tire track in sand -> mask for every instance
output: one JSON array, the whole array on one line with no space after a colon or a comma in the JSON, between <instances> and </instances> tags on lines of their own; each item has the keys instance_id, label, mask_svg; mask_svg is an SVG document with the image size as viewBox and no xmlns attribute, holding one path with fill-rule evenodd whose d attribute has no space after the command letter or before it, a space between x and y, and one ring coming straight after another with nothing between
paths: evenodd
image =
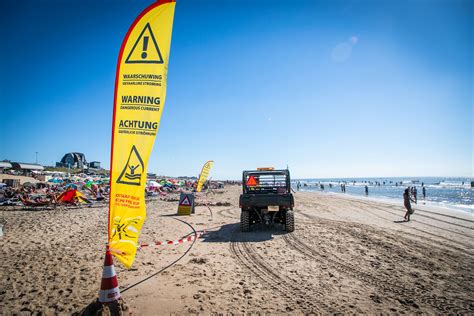
<instances>
[{"instance_id":1,"label":"tire track in sand","mask_svg":"<svg viewBox=\"0 0 474 316\"><path fill-rule=\"evenodd\" d=\"M432 220L455 226L460 227L465 229L474 230L474 226L467 226L452 222L448 221L435 217L423 214L418 213L428 213L433 214L466 222L473 223L473 221L466 219L434 212L427 211L417 208L413 207L414 211L417 212L417 216L428 218ZM384 206L379 204L362 201L357 201L360 207L361 204L369 208L373 208L381 210L394 215L398 216L405 213L407 210L402 207L392 205L388 205ZM388 208L401 213L393 213L386 210ZM442 227L437 227L440 228Z\"/></svg>"},{"instance_id":2,"label":"tire track in sand","mask_svg":"<svg viewBox=\"0 0 474 316\"><path fill-rule=\"evenodd\" d=\"M456 262L459 270L469 274L472 271L470 261L472 261L472 254L465 252L463 249L437 241L437 245L432 244L435 240L425 237L406 232L403 235L408 235L417 240L422 239L428 241L428 244L422 242L424 246L416 245L417 249L423 253L430 255L432 249L439 252L443 252L452 262ZM370 236L371 233L377 235L381 232L376 232L367 229L367 227L362 228L366 233L369 232L369 235L359 232L357 228L361 228L360 224L354 224L348 227L343 222L313 217L312 222L304 221L300 223L308 225L321 227L322 222L326 226L333 227L337 224L337 229L353 238L360 239L361 243L367 245L370 249L374 249L380 246L380 242ZM389 233L385 235L386 240L391 247L390 252L394 253L403 252L405 247L413 247L413 242L409 239L405 239ZM450 280L459 287L464 292L469 292L471 288L467 288L465 282L455 277ZM430 267L434 264L430 260L426 260L425 256L416 258L418 265ZM332 255L344 262L348 259L343 259L332 252ZM456 253L453 249L457 249ZM442 244L444 246L438 246Z\"/></svg>"},{"instance_id":3,"label":"tire track in sand","mask_svg":"<svg viewBox=\"0 0 474 316\"><path fill-rule=\"evenodd\" d=\"M410 226L406 226L406 228L424 234L440 239L450 242L450 244L442 241L417 234L410 233L405 231L403 234L409 235L414 237L418 239L423 239L432 244L432 246L438 248L442 248L446 250L454 249L468 256L472 257L473 253L469 251L473 247L460 242L441 236L426 231L415 227ZM344 220L331 220L315 215L311 215L303 212L301 210L294 214L299 214L303 216L303 217L312 221L317 220L321 220L337 222L347 222ZM392 222L393 219L386 218L379 213L362 208L359 210L361 210L385 221ZM310 222L301 222L303 223L312 225L316 223ZM460 245L463 248L461 248L452 244ZM385 212L392 213L383 209L380 209ZM419 224L421 222L415 221Z\"/></svg>"},{"instance_id":4,"label":"tire track in sand","mask_svg":"<svg viewBox=\"0 0 474 316\"><path fill-rule=\"evenodd\" d=\"M287 279L270 267L254 249L248 241L242 241L242 235L238 231L234 231L230 245L231 252L238 260L239 264L257 277L265 284L269 286L286 298L288 303L295 303L301 310L304 314L308 314L316 312L334 313L338 311L324 302L324 298L322 293L314 293L314 295L309 296L307 292L295 285L293 281ZM301 299L303 303L297 301Z\"/></svg>"},{"instance_id":5,"label":"tire track in sand","mask_svg":"<svg viewBox=\"0 0 474 316\"><path fill-rule=\"evenodd\" d=\"M228 213L234 209L232 208L225 208L227 209L220 210L216 212L217 214L222 216L223 217L231 219L239 219L238 216L239 215L232 215Z\"/></svg>"},{"instance_id":6,"label":"tire track in sand","mask_svg":"<svg viewBox=\"0 0 474 316\"><path fill-rule=\"evenodd\" d=\"M468 255L474 255L468 250L472 250L472 245L468 244L433 233L416 227L410 226L405 226L409 229L417 231L424 234L429 235L436 238L445 240L460 246L464 248L453 246L452 247ZM430 226L434 228L445 232L454 233L462 236L471 240L473 237L462 233L456 232L440 227L436 226L420 221L415 222L423 225ZM362 210L375 216L388 221L392 221L392 219L387 218L373 211L368 210L362 208ZM393 215L399 215L397 214L386 210L386 209L378 207L373 207L372 209L384 212Z\"/></svg>"},{"instance_id":7,"label":"tire track in sand","mask_svg":"<svg viewBox=\"0 0 474 316\"><path fill-rule=\"evenodd\" d=\"M354 265L349 262L323 254L316 249L311 247L302 241L294 234L288 234L283 236L284 241L291 247L305 256L324 264L331 264L333 268L340 272L348 275L373 286L379 289L392 298L400 300L399 298L405 298L405 302L414 306L415 302L411 298L419 299L422 303L430 306L443 313L463 314L472 313L474 310L474 303L464 301L449 299L448 298L427 293L417 288L408 288L396 283L396 280L392 280L388 278L376 277L371 273L363 270L361 266Z\"/></svg>"}]
</instances>

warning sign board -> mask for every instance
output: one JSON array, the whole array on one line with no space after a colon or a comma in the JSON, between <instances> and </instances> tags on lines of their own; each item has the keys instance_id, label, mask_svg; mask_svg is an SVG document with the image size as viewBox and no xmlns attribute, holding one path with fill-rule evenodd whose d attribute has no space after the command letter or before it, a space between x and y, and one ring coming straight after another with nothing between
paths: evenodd
<instances>
[{"instance_id":1,"label":"warning sign board","mask_svg":"<svg viewBox=\"0 0 474 316\"><path fill-rule=\"evenodd\" d=\"M191 204L187 195L186 194L183 200L180 200L182 201L178 204L181 206L190 206Z\"/></svg>"},{"instance_id":2,"label":"warning sign board","mask_svg":"<svg viewBox=\"0 0 474 316\"><path fill-rule=\"evenodd\" d=\"M256 178L254 176L250 176L247 181L246 184L248 186L257 186L258 184Z\"/></svg>"},{"instance_id":3,"label":"warning sign board","mask_svg":"<svg viewBox=\"0 0 474 316\"><path fill-rule=\"evenodd\" d=\"M130 152L127 162L122 171L116 183L139 186L141 184L141 180L142 174L145 168L144 167L143 161L138 152L135 146L133 145Z\"/></svg>"},{"instance_id":4,"label":"warning sign board","mask_svg":"<svg viewBox=\"0 0 474 316\"><path fill-rule=\"evenodd\" d=\"M178 210L178 215L189 215L194 212L194 195L191 193L181 193L179 201Z\"/></svg>"},{"instance_id":5,"label":"warning sign board","mask_svg":"<svg viewBox=\"0 0 474 316\"><path fill-rule=\"evenodd\" d=\"M163 63L163 59L161 53L154 35L149 23L147 23L134 44L125 62L126 63L155 63L159 64Z\"/></svg>"}]
</instances>

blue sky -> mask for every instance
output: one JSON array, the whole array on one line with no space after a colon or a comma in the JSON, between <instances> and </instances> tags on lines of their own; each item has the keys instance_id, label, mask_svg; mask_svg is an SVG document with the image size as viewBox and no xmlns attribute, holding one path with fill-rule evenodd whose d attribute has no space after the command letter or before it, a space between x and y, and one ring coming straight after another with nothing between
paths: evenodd
<instances>
[{"instance_id":1,"label":"blue sky","mask_svg":"<svg viewBox=\"0 0 474 316\"><path fill-rule=\"evenodd\" d=\"M473 1L203 1L177 0L169 66L167 99L154 149L149 162L149 171L169 175L197 175L206 160L213 159L216 163L210 175L215 178L239 179L242 170L261 166L290 167L293 177L442 176L473 176ZM0 3L0 30L2 41L0 56L0 158L33 163L37 151L40 164L51 165L69 151L84 152L88 161L99 160L106 168L109 164L112 111L116 62L123 37L136 16L153 1L6 1Z\"/></svg>"}]
</instances>

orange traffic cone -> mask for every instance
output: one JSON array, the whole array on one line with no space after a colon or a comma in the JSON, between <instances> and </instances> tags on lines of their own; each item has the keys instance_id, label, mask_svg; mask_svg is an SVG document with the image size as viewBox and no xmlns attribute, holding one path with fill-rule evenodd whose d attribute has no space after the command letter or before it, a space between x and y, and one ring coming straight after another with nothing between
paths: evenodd
<instances>
[{"instance_id":1,"label":"orange traffic cone","mask_svg":"<svg viewBox=\"0 0 474 316\"><path fill-rule=\"evenodd\" d=\"M101 288L99 294L99 303L108 303L116 301L121 297L118 285L118 281L113 262L112 256L110 251L108 247L107 247L105 256L103 272L101 284Z\"/></svg>"}]
</instances>

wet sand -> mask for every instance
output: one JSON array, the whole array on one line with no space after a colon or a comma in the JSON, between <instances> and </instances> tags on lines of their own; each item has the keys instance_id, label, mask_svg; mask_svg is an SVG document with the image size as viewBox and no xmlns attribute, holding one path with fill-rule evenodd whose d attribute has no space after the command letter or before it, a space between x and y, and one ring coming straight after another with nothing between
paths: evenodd
<instances>
[{"instance_id":1,"label":"wet sand","mask_svg":"<svg viewBox=\"0 0 474 316\"><path fill-rule=\"evenodd\" d=\"M140 239L141 243L180 238L193 233L190 227L176 218L186 221L197 230L207 230L206 234L195 242L143 248L138 253L132 269L127 271L115 262L123 297L133 313L138 315L208 313L289 313L293 314L322 313L474 313L472 290L474 286L474 220L471 215L423 206L416 206L410 223L400 222L404 214L403 206L331 194L300 192L295 194L296 231L287 235L281 227L254 229L249 233L239 233L238 186L229 186L225 190L204 195L199 199L214 202L230 202L231 206L211 206L212 213L204 206L196 207L196 214L189 217L175 217L178 202L152 201L148 203L148 215ZM6 220L4 235L0 240L1 272L0 290L1 314L9 314L21 312L70 313L79 312L97 297L100 284L106 236L107 207L27 211L0 209L0 218ZM159 271L183 255L187 251L186 255L174 265L143 283L124 291L128 287Z\"/></svg>"}]
</instances>

